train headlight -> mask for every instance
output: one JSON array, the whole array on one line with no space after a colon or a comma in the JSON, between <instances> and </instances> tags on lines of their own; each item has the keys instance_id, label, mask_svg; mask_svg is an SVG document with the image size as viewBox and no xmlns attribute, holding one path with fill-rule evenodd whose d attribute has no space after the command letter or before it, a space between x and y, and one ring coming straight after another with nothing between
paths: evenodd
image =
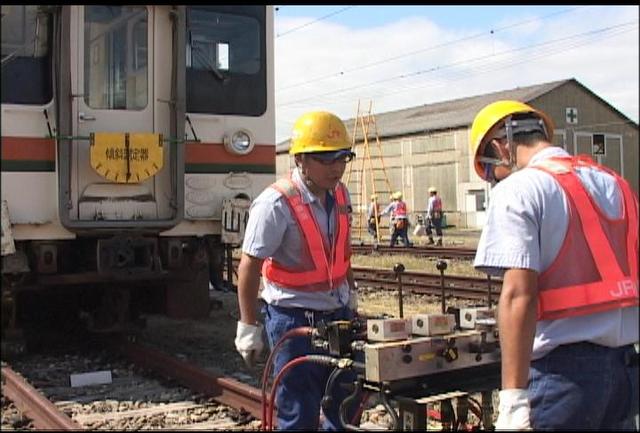
<instances>
[{"instance_id":1,"label":"train headlight","mask_svg":"<svg viewBox=\"0 0 640 433\"><path fill-rule=\"evenodd\" d=\"M225 148L230 152L234 154L243 155L248 154L254 148L254 143L249 133L243 130L240 130L233 133L229 138L228 134L224 139Z\"/></svg>"}]
</instances>

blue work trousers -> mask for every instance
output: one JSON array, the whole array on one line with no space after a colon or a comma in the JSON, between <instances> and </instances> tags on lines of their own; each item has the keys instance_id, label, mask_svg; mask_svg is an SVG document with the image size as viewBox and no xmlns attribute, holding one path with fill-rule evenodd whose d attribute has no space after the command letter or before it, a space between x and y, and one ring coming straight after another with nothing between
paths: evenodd
<instances>
[{"instance_id":1,"label":"blue work trousers","mask_svg":"<svg viewBox=\"0 0 640 433\"><path fill-rule=\"evenodd\" d=\"M635 430L635 416L638 410L638 391L639 383L637 357L633 345L616 348L611 348L585 342L560 346L542 358L532 361L529 378L529 397L531 408L531 423L534 430Z\"/></svg>"},{"instance_id":2,"label":"blue work trousers","mask_svg":"<svg viewBox=\"0 0 640 433\"><path fill-rule=\"evenodd\" d=\"M368 233L372 236L374 241L377 241L377 236L376 225L375 221L368 223Z\"/></svg>"},{"instance_id":3,"label":"blue work trousers","mask_svg":"<svg viewBox=\"0 0 640 433\"><path fill-rule=\"evenodd\" d=\"M440 237L444 236L443 235L442 228L442 218L429 218L427 224L426 229L426 233L431 239L433 232L434 228L435 229L436 235Z\"/></svg>"},{"instance_id":4,"label":"blue work trousers","mask_svg":"<svg viewBox=\"0 0 640 433\"><path fill-rule=\"evenodd\" d=\"M408 234L408 229L409 227L407 222L403 228L398 229L397 227L394 227L391 237L390 242L390 246L392 247L396 245L398 237L402 240L403 244L408 247L414 245L409 241Z\"/></svg>"},{"instance_id":5,"label":"blue work trousers","mask_svg":"<svg viewBox=\"0 0 640 433\"><path fill-rule=\"evenodd\" d=\"M314 363L302 363L290 369L283 377L276 392L277 418L277 430L302 430L309 431L318 430L321 401L325 393L325 388L332 368ZM280 340L281 336L291 329L304 326L316 326L320 321L349 320L353 318L353 311L346 307L330 312L320 312L296 308L285 308L266 304L263 308L268 339L271 349ZM339 405L351 393L340 384L343 383L353 383L356 375L350 371L344 371L331 389L332 402L331 407L324 415L322 430L343 430L339 418ZM274 378L287 362L300 356L313 353L326 355L328 353L312 347L308 337L293 337L280 346L274 362ZM352 406L347 413L350 423L356 408Z\"/></svg>"}]
</instances>

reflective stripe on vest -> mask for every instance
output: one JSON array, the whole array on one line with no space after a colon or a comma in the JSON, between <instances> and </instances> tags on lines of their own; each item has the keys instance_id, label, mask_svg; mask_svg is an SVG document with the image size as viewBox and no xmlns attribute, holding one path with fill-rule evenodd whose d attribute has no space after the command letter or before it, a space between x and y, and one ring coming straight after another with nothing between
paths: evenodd
<instances>
[{"instance_id":1,"label":"reflective stripe on vest","mask_svg":"<svg viewBox=\"0 0 640 433\"><path fill-rule=\"evenodd\" d=\"M330 290L344 280L349 266L349 225L345 186L340 182L333 193L336 201L337 225L337 233L332 254L328 254L326 246L316 220L309 204L303 203L301 194L291 179L281 179L270 186L283 194L294 218L297 223L304 241L306 253L310 256L309 262L313 263L313 269L300 269L286 268L269 258L264 261L261 273L268 279L282 286L294 288L298 290L315 291ZM300 261L305 264L305 259Z\"/></svg>"},{"instance_id":2,"label":"reflective stripe on vest","mask_svg":"<svg viewBox=\"0 0 640 433\"><path fill-rule=\"evenodd\" d=\"M570 217L566 235L557 257L548 269L539 277L538 320L549 320L595 313L639 305L638 286L638 200L625 180L613 171L593 162L588 156L551 158L531 166L548 173L556 179L566 193L569 206ZM622 218L613 221L604 216L587 192L575 171L576 167L592 167L608 173L614 177L622 193L624 209Z\"/></svg>"}]
</instances>

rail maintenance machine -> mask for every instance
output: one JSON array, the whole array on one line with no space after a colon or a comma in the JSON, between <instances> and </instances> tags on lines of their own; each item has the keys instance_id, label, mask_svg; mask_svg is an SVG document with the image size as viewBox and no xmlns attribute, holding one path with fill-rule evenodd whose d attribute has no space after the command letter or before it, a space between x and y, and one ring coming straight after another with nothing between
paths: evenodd
<instances>
[{"instance_id":1,"label":"rail maintenance machine","mask_svg":"<svg viewBox=\"0 0 640 433\"><path fill-rule=\"evenodd\" d=\"M469 307L445 307L443 282L442 313L416 314L410 317L357 318L351 321L338 321L317 324L308 330L314 345L329 355L307 355L309 361L327 365L334 369L327 384L324 400L331 399L335 378L348 369L355 373L353 392L340 405L341 422L346 430L359 431L367 430L354 419L347 419L347 412L358 404L362 405L375 393L390 416L393 430L426 430L428 418L440 419L443 430L493 429L493 391L500 388L500 352L495 310L489 295L488 304ZM437 266L446 269L446 262L440 261ZM266 425L269 429L271 418L267 418Z\"/></svg>"}]
</instances>

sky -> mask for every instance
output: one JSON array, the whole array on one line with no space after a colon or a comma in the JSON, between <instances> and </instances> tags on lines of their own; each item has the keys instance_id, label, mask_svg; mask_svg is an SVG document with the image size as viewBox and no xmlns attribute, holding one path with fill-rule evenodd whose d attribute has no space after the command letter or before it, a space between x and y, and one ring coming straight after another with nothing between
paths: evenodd
<instances>
[{"instance_id":1,"label":"sky","mask_svg":"<svg viewBox=\"0 0 640 433\"><path fill-rule=\"evenodd\" d=\"M355 118L359 104L366 112L371 104L373 114L554 81L574 78L636 123L639 116L639 26L640 6L625 5L469 6L425 6L337 5L309 6L275 5L275 62L276 144L288 139L296 119L307 111L319 110L330 111L344 119Z\"/></svg>"}]
</instances>

